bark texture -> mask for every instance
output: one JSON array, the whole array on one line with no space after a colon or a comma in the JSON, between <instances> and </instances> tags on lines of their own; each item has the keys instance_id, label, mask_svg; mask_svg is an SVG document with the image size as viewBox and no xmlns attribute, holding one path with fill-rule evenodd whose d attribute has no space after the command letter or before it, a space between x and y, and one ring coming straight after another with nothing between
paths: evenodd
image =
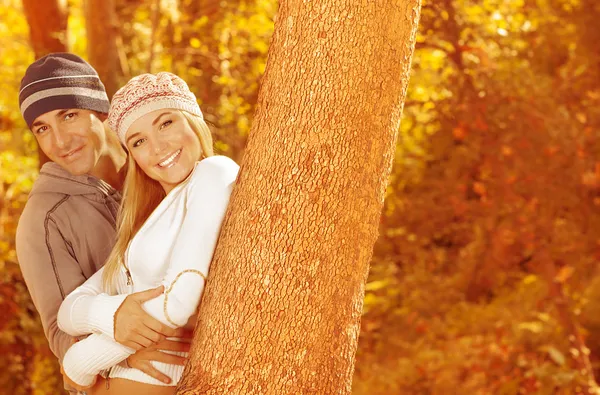
<instances>
[{"instance_id":1,"label":"bark texture","mask_svg":"<svg viewBox=\"0 0 600 395\"><path fill-rule=\"evenodd\" d=\"M90 63L97 71L106 89L110 99L119 88L119 76L120 70L117 43L117 18L115 10L115 0L84 0L84 11L86 23L86 31L88 43L87 50L88 58Z\"/></svg>"},{"instance_id":2,"label":"bark texture","mask_svg":"<svg viewBox=\"0 0 600 395\"><path fill-rule=\"evenodd\" d=\"M323 2L291 0L281 3L255 118L241 170L215 255L201 307L190 359L178 389L178 394L350 394L365 284L392 162L414 47L421 0L370 1L334 0Z\"/></svg>"},{"instance_id":3,"label":"bark texture","mask_svg":"<svg viewBox=\"0 0 600 395\"><path fill-rule=\"evenodd\" d=\"M29 27L31 44L36 60L50 53L57 52L64 52L68 51L68 38L67 33L68 11L66 3L58 0L47 0L43 1L31 0L22 0L23 8ZM41 168L43 164L49 161L48 158L38 146L39 167Z\"/></svg>"}]
</instances>

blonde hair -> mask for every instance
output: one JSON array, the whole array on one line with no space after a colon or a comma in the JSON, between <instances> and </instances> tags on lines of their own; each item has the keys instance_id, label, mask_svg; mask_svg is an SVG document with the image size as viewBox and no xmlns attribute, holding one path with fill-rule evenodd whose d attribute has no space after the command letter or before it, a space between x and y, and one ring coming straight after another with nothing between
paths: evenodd
<instances>
[{"instance_id":1,"label":"blonde hair","mask_svg":"<svg viewBox=\"0 0 600 395\"><path fill-rule=\"evenodd\" d=\"M122 266L125 266L124 257L130 242L153 211L166 196L164 190L158 181L152 179L141 170L128 151L128 170L124 183L122 204L117 219L117 237L116 242L105 264L102 280L104 290L110 294L116 294L116 279ZM204 120L200 117L184 111L180 111L198 138L202 151L201 158L214 156L212 136L210 130Z\"/></svg>"}]
</instances>

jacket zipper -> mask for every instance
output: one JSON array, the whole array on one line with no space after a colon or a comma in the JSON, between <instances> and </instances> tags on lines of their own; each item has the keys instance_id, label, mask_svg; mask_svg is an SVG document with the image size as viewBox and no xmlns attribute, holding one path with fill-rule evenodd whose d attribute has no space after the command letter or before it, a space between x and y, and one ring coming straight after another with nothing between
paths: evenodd
<instances>
[{"instance_id":1,"label":"jacket zipper","mask_svg":"<svg viewBox=\"0 0 600 395\"><path fill-rule=\"evenodd\" d=\"M132 240L125 253L122 263L125 270L125 272L127 279L127 286L131 286L133 283L132 275L126 262L129 258L131 245L133 242Z\"/></svg>"},{"instance_id":2,"label":"jacket zipper","mask_svg":"<svg viewBox=\"0 0 600 395\"><path fill-rule=\"evenodd\" d=\"M133 281L132 276L127 264L125 263L129 258L130 253L132 245L134 242L134 240L132 240L129 245L126 251L124 259L122 262L125 269L127 279L127 283L128 287L133 285Z\"/></svg>"},{"instance_id":3,"label":"jacket zipper","mask_svg":"<svg viewBox=\"0 0 600 395\"><path fill-rule=\"evenodd\" d=\"M128 268L126 266L125 268L127 279L127 285L130 286L134 283L133 282L131 274Z\"/></svg>"},{"instance_id":4,"label":"jacket zipper","mask_svg":"<svg viewBox=\"0 0 600 395\"><path fill-rule=\"evenodd\" d=\"M110 374L112 370L112 368L111 366L108 370L106 377L106 389L109 390L110 388Z\"/></svg>"}]
</instances>

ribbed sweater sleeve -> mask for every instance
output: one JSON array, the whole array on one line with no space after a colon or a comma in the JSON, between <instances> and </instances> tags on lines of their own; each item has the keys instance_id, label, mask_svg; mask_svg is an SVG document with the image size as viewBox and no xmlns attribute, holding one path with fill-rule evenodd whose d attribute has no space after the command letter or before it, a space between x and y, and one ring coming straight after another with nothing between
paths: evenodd
<instances>
[{"instance_id":1,"label":"ribbed sweater sleeve","mask_svg":"<svg viewBox=\"0 0 600 395\"><path fill-rule=\"evenodd\" d=\"M66 375L74 382L82 386L88 386L92 384L96 376L102 371L110 368L124 360L134 353L134 350L119 344L109 337L102 334L92 334L86 338L73 344L68 350L63 359L63 368Z\"/></svg>"},{"instance_id":2,"label":"ribbed sweater sleeve","mask_svg":"<svg viewBox=\"0 0 600 395\"><path fill-rule=\"evenodd\" d=\"M90 385L96 376L105 370L110 368L124 360L135 351L118 343L114 340L114 315L128 294L111 296L102 292L102 268L67 296L62 303L57 316L58 328L72 336L91 335L84 339L75 343L67 350L62 363L66 375L77 384L84 386ZM118 285L116 289L124 289L125 276L120 273L116 280Z\"/></svg>"},{"instance_id":3,"label":"ribbed sweater sleeve","mask_svg":"<svg viewBox=\"0 0 600 395\"><path fill-rule=\"evenodd\" d=\"M114 317L116 312L124 300L128 296L125 294L112 296L103 292L102 283L102 279L103 267L84 283L68 295L62 303L57 316L58 325L61 330L72 336L79 336L94 333L98 333L103 334L114 340ZM117 282L124 282L125 280L120 272Z\"/></svg>"}]
</instances>

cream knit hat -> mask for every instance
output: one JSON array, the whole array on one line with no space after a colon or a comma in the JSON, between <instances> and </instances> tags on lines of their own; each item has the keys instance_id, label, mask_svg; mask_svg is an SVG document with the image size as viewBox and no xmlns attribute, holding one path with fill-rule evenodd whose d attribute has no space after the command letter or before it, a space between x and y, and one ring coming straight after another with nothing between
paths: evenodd
<instances>
[{"instance_id":1,"label":"cream knit hat","mask_svg":"<svg viewBox=\"0 0 600 395\"><path fill-rule=\"evenodd\" d=\"M203 117L195 96L184 81L174 74L167 72L161 72L155 75L151 74L143 74L133 78L113 96L108 117L108 125L118 136L122 144L125 145L125 135L131 125L142 116L150 112L163 108L183 110L198 116Z\"/></svg>"}]
</instances>

